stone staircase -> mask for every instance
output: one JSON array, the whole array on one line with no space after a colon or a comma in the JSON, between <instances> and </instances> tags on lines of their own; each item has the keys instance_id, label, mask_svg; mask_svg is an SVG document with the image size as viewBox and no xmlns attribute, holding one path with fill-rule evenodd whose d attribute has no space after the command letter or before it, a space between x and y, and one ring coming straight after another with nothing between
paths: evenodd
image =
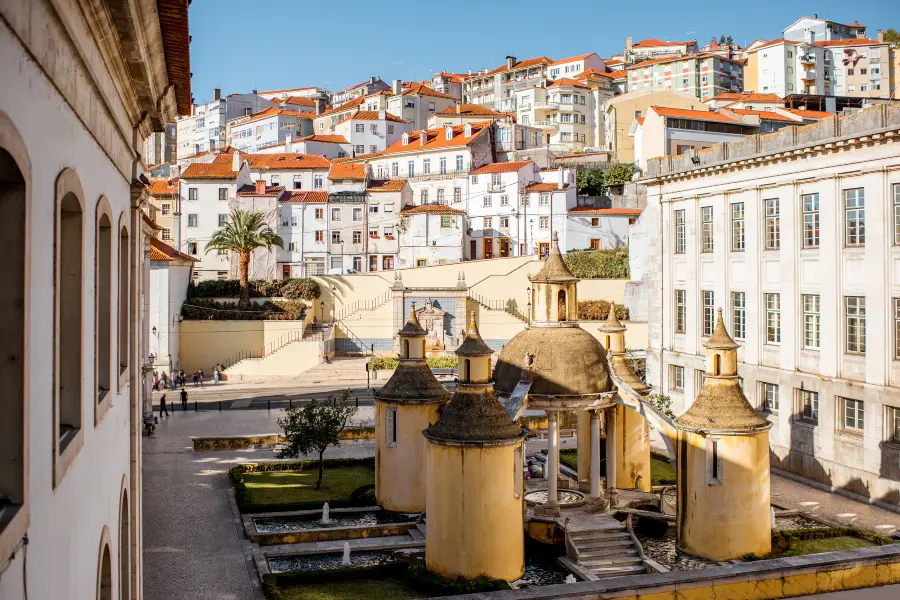
<instances>
[{"instance_id":1,"label":"stone staircase","mask_svg":"<svg viewBox=\"0 0 900 600\"><path fill-rule=\"evenodd\" d=\"M415 523L415 526L410 528L409 535L415 540L424 542L426 538L426 525L425 521L420 521Z\"/></svg>"},{"instance_id":2,"label":"stone staircase","mask_svg":"<svg viewBox=\"0 0 900 600\"><path fill-rule=\"evenodd\" d=\"M305 379L313 382L320 381L366 381L366 364L368 360L366 357L333 357L328 364L319 364L307 370L304 374Z\"/></svg>"},{"instance_id":3,"label":"stone staircase","mask_svg":"<svg viewBox=\"0 0 900 600\"><path fill-rule=\"evenodd\" d=\"M598 578L606 578L645 573L646 570L639 550L625 526L611 517L594 516L588 520L581 518L569 525L568 532L569 541L578 553L578 564Z\"/></svg>"}]
</instances>

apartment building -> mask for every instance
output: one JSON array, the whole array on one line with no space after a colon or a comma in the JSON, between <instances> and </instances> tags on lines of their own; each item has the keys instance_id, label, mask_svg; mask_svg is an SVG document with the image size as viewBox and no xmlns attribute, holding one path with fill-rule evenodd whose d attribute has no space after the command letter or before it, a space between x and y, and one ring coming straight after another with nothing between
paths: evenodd
<instances>
[{"instance_id":1,"label":"apartment building","mask_svg":"<svg viewBox=\"0 0 900 600\"><path fill-rule=\"evenodd\" d=\"M60 0L56 2L9 2L0 9L0 187L3 191L0 215L7 265L0 294L4 357L0 371L4 391L0 416L0 599L15 600L54 598L143 599L142 417L149 412L150 385L143 368L150 363L148 334L142 319L148 295L149 261L144 260L154 229L143 211L148 208L148 189L141 180L150 167L143 154L147 137L191 110L190 66L187 3L149 0L122 2ZM124 9L143 15L141 19L116 18Z\"/></svg>"},{"instance_id":2,"label":"apartment building","mask_svg":"<svg viewBox=\"0 0 900 600\"><path fill-rule=\"evenodd\" d=\"M312 135L314 113L271 107L250 116L242 116L228 121L226 139L229 145L242 152L255 153L263 149L284 145L286 140Z\"/></svg>"},{"instance_id":3,"label":"apartment building","mask_svg":"<svg viewBox=\"0 0 900 600\"><path fill-rule=\"evenodd\" d=\"M630 135L635 118L643 118L651 105L688 109L700 109L702 105L697 98L682 92L665 90L657 91L645 86L640 90L619 95L606 101L604 115L604 139L603 148L615 153L616 162L629 163L635 161L634 137Z\"/></svg>"},{"instance_id":4,"label":"apartment building","mask_svg":"<svg viewBox=\"0 0 900 600\"><path fill-rule=\"evenodd\" d=\"M253 93L247 94L232 94L226 97L221 97L221 92L218 88L214 90L214 100L208 103L194 106L191 116L179 117L176 122L177 134L177 160L227 147L226 128L227 122L241 116L249 116L273 106L273 102Z\"/></svg>"},{"instance_id":5,"label":"apartment building","mask_svg":"<svg viewBox=\"0 0 900 600\"><path fill-rule=\"evenodd\" d=\"M676 414L686 409L703 383L704 341L712 332L717 308L723 308L730 333L738 343L738 372L745 394L771 422L772 466L897 510L900 455L900 282L897 267L900 261L900 106L879 105L845 117L827 119L812 127L792 129L708 150L696 166L686 156L650 161L646 172L647 206L640 221L662 234L648 247L651 297L647 382L671 397Z\"/></svg>"},{"instance_id":6,"label":"apartment building","mask_svg":"<svg viewBox=\"0 0 900 600\"><path fill-rule=\"evenodd\" d=\"M849 24L844 24L819 18L816 13L811 17L803 16L782 30L782 38L788 40L802 42L811 34L816 41L826 41L841 40L866 37L866 27L856 22Z\"/></svg>"},{"instance_id":7,"label":"apartment building","mask_svg":"<svg viewBox=\"0 0 900 600\"><path fill-rule=\"evenodd\" d=\"M770 93L782 97L793 94L831 95L833 91L831 79L825 67L827 53L825 48L814 43L811 37L806 42L778 39L766 42L760 41L754 42L747 50L747 65L745 71L745 89L762 93Z\"/></svg>"},{"instance_id":8,"label":"apartment building","mask_svg":"<svg viewBox=\"0 0 900 600\"><path fill-rule=\"evenodd\" d=\"M548 69L552 60L546 57L540 57L519 61L513 56L507 56L505 65L490 70L486 69L478 73L467 76L463 84L463 102L482 105L504 112L515 112L515 92L545 85L548 79Z\"/></svg>"},{"instance_id":9,"label":"apartment building","mask_svg":"<svg viewBox=\"0 0 900 600\"><path fill-rule=\"evenodd\" d=\"M632 37L627 37L623 60L624 64L618 68L624 68L627 64L676 55L687 55L697 53L698 49L696 40L684 41L666 41L658 39L648 39L633 43Z\"/></svg>"},{"instance_id":10,"label":"apartment building","mask_svg":"<svg viewBox=\"0 0 900 600\"><path fill-rule=\"evenodd\" d=\"M290 135L286 136L284 146L275 146L263 149L258 153L288 153L320 156L327 159L343 158L353 155L353 148L351 144L343 135L324 135L314 134L297 139L293 139Z\"/></svg>"},{"instance_id":11,"label":"apartment building","mask_svg":"<svg viewBox=\"0 0 900 600\"><path fill-rule=\"evenodd\" d=\"M391 95L391 91L380 91L369 95L359 96L344 103L324 111L317 115L314 120L314 134L319 135L334 135L338 124L359 110L368 111L378 111L385 110L387 98Z\"/></svg>"},{"instance_id":12,"label":"apartment building","mask_svg":"<svg viewBox=\"0 0 900 600\"><path fill-rule=\"evenodd\" d=\"M313 155L289 153L261 153L245 155L245 160L249 167L251 181L256 182L262 180L269 186L282 187L287 190L304 190L325 191L329 190L328 174L333 164L324 157Z\"/></svg>"},{"instance_id":13,"label":"apartment building","mask_svg":"<svg viewBox=\"0 0 900 600\"><path fill-rule=\"evenodd\" d=\"M441 204L426 204L422 205L406 204L400 214L400 231L398 255L398 268L407 268L459 262L463 261L463 245L467 219L464 210Z\"/></svg>"},{"instance_id":14,"label":"apartment building","mask_svg":"<svg viewBox=\"0 0 900 600\"><path fill-rule=\"evenodd\" d=\"M391 87L379 77L373 76L367 80L349 87L337 92L330 92L330 102L331 106L336 107L356 99L376 94L380 92L386 92L391 91Z\"/></svg>"},{"instance_id":15,"label":"apartment building","mask_svg":"<svg viewBox=\"0 0 900 600\"><path fill-rule=\"evenodd\" d=\"M303 98L328 101L328 91L311 85L310 87L288 88L286 89L272 90L257 92L260 97L277 102L282 102L290 98Z\"/></svg>"},{"instance_id":16,"label":"apartment building","mask_svg":"<svg viewBox=\"0 0 900 600\"><path fill-rule=\"evenodd\" d=\"M350 156L358 156L372 153L381 152L401 139L403 133L411 131L412 125L408 122L392 114L386 110L372 111L356 110L335 127L335 134L346 139L351 150Z\"/></svg>"},{"instance_id":17,"label":"apartment building","mask_svg":"<svg viewBox=\"0 0 900 600\"><path fill-rule=\"evenodd\" d=\"M743 63L736 58L712 54L699 53L695 54L677 54L654 58L637 64L626 66L628 92L636 91L647 88L653 90L670 90L683 92L702 100L727 92L740 92L744 90L743 75Z\"/></svg>"},{"instance_id":18,"label":"apartment building","mask_svg":"<svg viewBox=\"0 0 900 600\"><path fill-rule=\"evenodd\" d=\"M165 163L173 163L176 161L177 143L177 124L173 122L166 124L164 131L151 133L146 140L144 152L145 158L148 165L153 166Z\"/></svg>"},{"instance_id":19,"label":"apartment building","mask_svg":"<svg viewBox=\"0 0 900 600\"><path fill-rule=\"evenodd\" d=\"M387 112L412 125L412 129L421 129L426 127L429 117L445 109L456 105L458 100L452 96L437 91L421 83L414 83L405 89L400 89L400 81L394 81L393 95L388 98L386 105Z\"/></svg>"},{"instance_id":20,"label":"apartment building","mask_svg":"<svg viewBox=\"0 0 900 600\"><path fill-rule=\"evenodd\" d=\"M567 251L576 250L590 250L613 249L628 246L629 240L629 228L641 214L642 210L629 208L611 207L598 207L581 205L569 209L567 213L566 231L567 243ZM547 251L542 251L541 256L545 255Z\"/></svg>"},{"instance_id":21,"label":"apartment building","mask_svg":"<svg viewBox=\"0 0 900 600\"><path fill-rule=\"evenodd\" d=\"M890 76L891 62L891 47L883 40L883 33L879 31L877 40L863 38L817 42L816 47L824 47L826 52L824 67L826 78L833 82L833 95L869 98L891 98Z\"/></svg>"},{"instance_id":22,"label":"apartment building","mask_svg":"<svg viewBox=\"0 0 900 600\"><path fill-rule=\"evenodd\" d=\"M173 247L180 252L198 259L193 271L194 281L232 278L231 257L224 251L206 252L206 245L215 231L226 222L228 215L237 204L237 191L251 182L250 168L241 151L233 151L217 154L211 163L191 163L181 175L180 195L177 200L180 207L174 214L173 228L175 236Z\"/></svg>"},{"instance_id":23,"label":"apartment building","mask_svg":"<svg viewBox=\"0 0 900 600\"><path fill-rule=\"evenodd\" d=\"M443 72L439 72L433 74L430 87L436 91L454 98L457 102L461 102L463 97L463 82L468 75Z\"/></svg>"},{"instance_id":24,"label":"apartment building","mask_svg":"<svg viewBox=\"0 0 900 600\"><path fill-rule=\"evenodd\" d=\"M477 123L490 120L499 120L509 118L514 115L510 113L503 113L481 105L475 104L456 104L443 109L430 116L426 124L426 129L434 129L440 127L463 125L467 123Z\"/></svg>"},{"instance_id":25,"label":"apartment building","mask_svg":"<svg viewBox=\"0 0 900 600\"><path fill-rule=\"evenodd\" d=\"M608 70L602 59L595 53L589 53L571 57L551 62L547 74L548 78L554 80L562 78L567 78L574 79L588 71L605 72Z\"/></svg>"},{"instance_id":26,"label":"apartment building","mask_svg":"<svg viewBox=\"0 0 900 600\"><path fill-rule=\"evenodd\" d=\"M405 179L373 180L369 179L366 186L367 204L366 226L367 238L367 273L382 270L392 270L400 266L400 249L405 240L407 249L415 248L412 238L404 240L404 234L416 230L418 226L418 220L411 229L408 223L404 231L402 212L405 206L412 204L412 193L408 183ZM414 262L408 266L414 266Z\"/></svg>"},{"instance_id":27,"label":"apartment building","mask_svg":"<svg viewBox=\"0 0 900 600\"><path fill-rule=\"evenodd\" d=\"M567 78L561 78L548 83L546 87L536 87L516 92L515 105L517 109L517 123L537 129L543 133L544 143L551 150L562 152L569 152L593 145L594 141L596 111L594 95L588 85L578 80Z\"/></svg>"},{"instance_id":28,"label":"apartment building","mask_svg":"<svg viewBox=\"0 0 900 600\"><path fill-rule=\"evenodd\" d=\"M179 179L151 179L149 203L155 208L154 219L155 224L161 228L159 239L170 245L173 243L174 219L174 214L177 208L177 203L179 192Z\"/></svg>"}]
</instances>

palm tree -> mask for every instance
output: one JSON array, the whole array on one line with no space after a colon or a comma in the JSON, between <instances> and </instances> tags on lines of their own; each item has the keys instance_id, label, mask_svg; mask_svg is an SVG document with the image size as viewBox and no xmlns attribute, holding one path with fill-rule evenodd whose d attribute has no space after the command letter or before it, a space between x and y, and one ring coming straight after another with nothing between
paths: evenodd
<instances>
[{"instance_id":1,"label":"palm tree","mask_svg":"<svg viewBox=\"0 0 900 600\"><path fill-rule=\"evenodd\" d=\"M239 253L240 279L240 289L239 308L246 308L249 304L249 281L248 277L249 265L253 251L264 246L269 251L274 245L283 248L283 240L266 222L262 213L257 211L252 212L234 209L227 222L215 231L206 246L205 252L212 250L232 251Z\"/></svg>"}]
</instances>

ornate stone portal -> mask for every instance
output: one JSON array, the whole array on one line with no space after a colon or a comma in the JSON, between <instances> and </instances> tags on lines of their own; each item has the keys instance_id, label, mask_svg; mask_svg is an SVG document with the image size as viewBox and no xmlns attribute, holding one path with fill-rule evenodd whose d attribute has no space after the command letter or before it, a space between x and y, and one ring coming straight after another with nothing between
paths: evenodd
<instances>
[{"instance_id":1,"label":"ornate stone portal","mask_svg":"<svg viewBox=\"0 0 900 600\"><path fill-rule=\"evenodd\" d=\"M421 326L426 332L425 346L426 356L430 353L439 353L444 351L446 347L444 336L445 322L445 311L435 307L432 299L427 299L423 308L416 310L416 316Z\"/></svg>"}]
</instances>

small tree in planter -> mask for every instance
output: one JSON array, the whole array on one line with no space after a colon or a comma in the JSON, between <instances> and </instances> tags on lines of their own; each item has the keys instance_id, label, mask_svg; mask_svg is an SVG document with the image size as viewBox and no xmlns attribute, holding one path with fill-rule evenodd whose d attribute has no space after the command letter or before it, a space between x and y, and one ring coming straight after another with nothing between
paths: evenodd
<instances>
[{"instance_id":1,"label":"small tree in planter","mask_svg":"<svg viewBox=\"0 0 900 600\"><path fill-rule=\"evenodd\" d=\"M339 401L330 395L327 402L320 404L315 398L306 405L299 407L290 407L285 410L285 417L278 419L277 423L284 430L285 443L278 453L278 458L297 458L304 454L317 452L319 457L318 477L315 488L320 489L324 471L324 452L331 445L339 446L340 442L339 436L342 430L350 425L350 420L356 409L350 403L350 389L342 391Z\"/></svg>"}]
</instances>

